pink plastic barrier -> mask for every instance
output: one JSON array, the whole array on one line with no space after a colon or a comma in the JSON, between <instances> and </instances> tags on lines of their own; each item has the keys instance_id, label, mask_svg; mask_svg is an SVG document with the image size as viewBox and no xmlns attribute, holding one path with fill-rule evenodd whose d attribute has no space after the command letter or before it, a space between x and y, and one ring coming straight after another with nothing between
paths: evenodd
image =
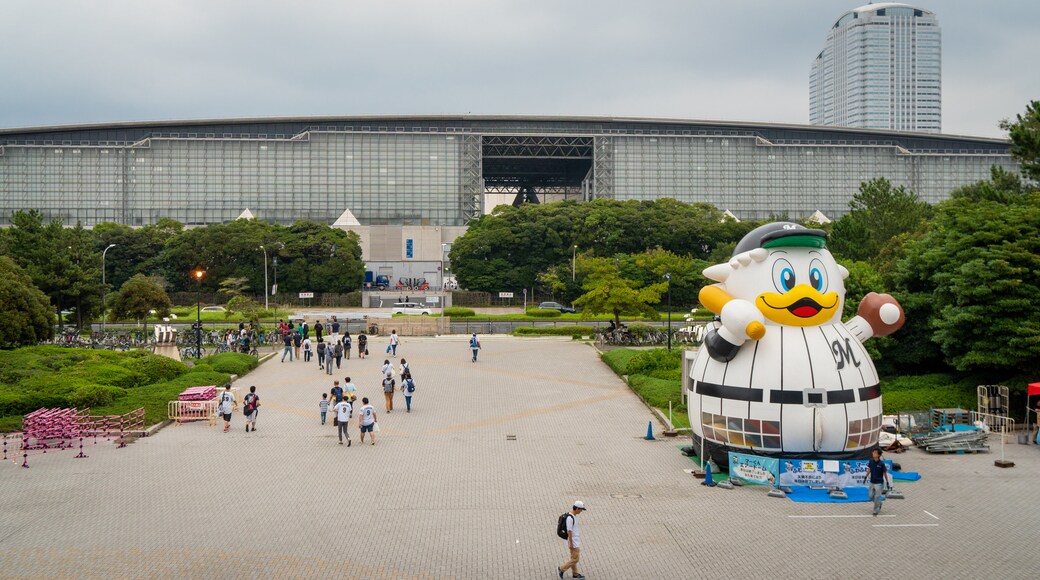
<instances>
[{"instance_id":1,"label":"pink plastic barrier","mask_svg":"<svg viewBox=\"0 0 1040 580\"><path fill-rule=\"evenodd\" d=\"M201 386L197 387L192 387L187 389L178 396L178 400L185 401L205 401L214 399L216 396L216 386Z\"/></svg>"},{"instance_id":2,"label":"pink plastic barrier","mask_svg":"<svg viewBox=\"0 0 1040 580\"><path fill-rule=\"evenodd\" d=\"M23 432L15 434L4 434L2 448L4 462L10 457L22 456L22 467L28 468L28 456L45 453L49 450L61 450L79 447L78 459L88 457L83 453L84 439L93 437L93 443L97 445L99 437L118 442L118 447L125 447L125 433L144 429L145 410L140 408L123 415L109 416L90 416L89 410L69 409L49 409L43 408L23 416Z\"/></svg>"}]
</instances>

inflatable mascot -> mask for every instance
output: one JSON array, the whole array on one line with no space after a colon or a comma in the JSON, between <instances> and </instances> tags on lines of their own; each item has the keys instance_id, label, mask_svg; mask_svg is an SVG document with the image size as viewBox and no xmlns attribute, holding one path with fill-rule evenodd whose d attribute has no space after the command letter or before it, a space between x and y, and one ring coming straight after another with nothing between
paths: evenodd
<instances>
[{"instance_id":1,"label":"inflatable mascot","mask_svg":"<svg viewBox=\"0 0 1040 580\"><path fill-rule=\"evenodd\" d=\"M862 300L855 318L841 322L848 270L838 264L826 247L826 232L784 222L766 224L748 233L736 246L731 261L704 269L704 275L717 283L700 290L699 301L717 316L692 364L688 406L695 447L704 444L705 453L719 464L728 464L727 451L783 458L867 459L876 444L881 423L881 396L877 372L862 343L871 337L889 335L904 324L903 310L892 296L870 293Z\"/></svg>"}]
</instances>

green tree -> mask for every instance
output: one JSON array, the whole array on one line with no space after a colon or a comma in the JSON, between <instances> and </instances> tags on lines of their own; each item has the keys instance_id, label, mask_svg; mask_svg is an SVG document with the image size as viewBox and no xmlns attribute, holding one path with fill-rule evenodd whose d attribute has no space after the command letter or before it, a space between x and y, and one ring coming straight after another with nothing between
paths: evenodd
<instances>
[{"instance_id":1,"label":"green tree","mask_svg":"<svg viewBox=\"0 0 1040 580\"><path fill-rule=\"evenodd\" d=\"M1033 100L1027 105L1025 114L1017 114L1014 123L1007 120L1001 121L1000 126L1003 130L1008 131L1008 136L1011 142L1010 153L1019 162L1022 173L1029 178L1035 180L1040 180L1040 101Z\"/></svg>"},{"instance_id":2,"label":"green tree","mask_svg":"<svg viewBox=\"0 0 1040 580\"><path fill-rule=\"evenodd\" d=\"M583 277L582 287L586 292L574 301L574 305L582 308L582 317L587 318L595 314L609 313L614 316L615 324L620 324L620 315L641 315L655 320L659 316L653 305L660 303L661 295L667 290L667 284L663 281L642 287L638 281L622 277L618 263L609 258L582 257L578 264Z\"/></svg>"},{"instance_id":3,"label":"green tree","mask_svg":"<svg viewBox=\"0 0 1040 580\"><path fill-rule=\"evenodd\" d=\"M151 311L155 309L157 317L164 317L169 315L172 304L160 281L153 277L149 277L142 274L136 274L122 285L113 304L113 315L118 318L130 318L136 320L146 320Z\"/></svg>"},{"instance_id":4,"label":"green tree","mask_svg":"<svg viewBox=\"0 0 1040 580\"><path fill-rule=\"evenodd\" d=\"M919 200L917 195L901 186L895 189L886 178L878 178L861 184L860 189L849 203L850 212L835 222L831 230L828 246L836 254L847 259L858 261L874 262L895 236L918 229L931 216L932 208L928 203Z\"/></svg>"},{"instance_id":5,"label":"green tree","mask_svg":"<svg viewBox=\"0 0 1040 580\"><path fill-rule=\"evenodd\" d=\"M896 266L895 281L913 335L929 341L939 348L946 362L961 371L984 371L1002 373L995 381L1009 375L1031 372L1040 364L1040 311L1035 298L1040 295L1040 192L1022 193L1015 179L1007 179L1007 174L994 171L995 180L962 188L938 206L935 218L921 238L906 243L903 257Z\"/></svg>"},{"instance_id":6,"label":"green tree","mask_svg":"<svg viewBox=\"0 0 1040 580\"><path fill-rule=\"evenodd\" d=\"M53 336L54 312L46 295L34 286L29 275L10 258L6 256L0 256L0 320L4 320L0 327L0 347L9 348L36 344Z\"/></svg>"},{"instance_id":7,"label":"green tree","mask_svg":"<svg viewBox=\"0 0 1040 580\"><path fill-rule=\"evenodd\" d=\"M262 305L248 297L240 295L235 295L227 302L227 311L225 317L229 318L236 314L249 320L252 324L253 328L259 328L261 314L263 311Z\"/></svg>"}]
</instances>

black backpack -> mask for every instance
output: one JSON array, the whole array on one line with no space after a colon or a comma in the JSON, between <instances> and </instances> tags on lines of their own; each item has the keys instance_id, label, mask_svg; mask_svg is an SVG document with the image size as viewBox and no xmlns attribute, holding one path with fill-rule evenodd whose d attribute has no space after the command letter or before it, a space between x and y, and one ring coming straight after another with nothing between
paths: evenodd
<instances>
[{"instance_id":1,"label":"black backpack","mask_svg":"<svg viewBox=\"0 0 1040 580\"><path fill-rule=\"evenodd\" d=\"M561 515L558 520L557 532L556 532L559 537L564 540L568 539L567 522L567 518L572 516L572 514L568 512Z\"/></svg>"}]
</instances>

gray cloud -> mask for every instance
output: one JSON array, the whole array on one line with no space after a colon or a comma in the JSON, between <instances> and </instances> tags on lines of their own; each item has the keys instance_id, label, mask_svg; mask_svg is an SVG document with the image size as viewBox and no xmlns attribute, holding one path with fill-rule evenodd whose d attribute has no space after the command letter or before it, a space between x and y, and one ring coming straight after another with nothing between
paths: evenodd
<instances>
[{"instance_id":1,"label":"gray cloud","mask_svg":"<svg viewBox=\"0 0 1040 580\"><path fill-rule=\"evenodd\" d=\"M818 0L791 2L619 1L581 2L533 0L431 2L427 0L308 2L222 2L187 0L176 2L8 2L0 5L0 80L0 127L127 120L261 116L446 113L620 115L807 123L809 66L835 19L857 4ZM1040 61L1040 43L1035 42L1040 2L1010 0L991 7L966 0L932 0L944 33L944 132L998 136L997 120L1022 112L1028 99L1040 98L1040 77L1017 63Z\"/></svg>"}]
</instances>

